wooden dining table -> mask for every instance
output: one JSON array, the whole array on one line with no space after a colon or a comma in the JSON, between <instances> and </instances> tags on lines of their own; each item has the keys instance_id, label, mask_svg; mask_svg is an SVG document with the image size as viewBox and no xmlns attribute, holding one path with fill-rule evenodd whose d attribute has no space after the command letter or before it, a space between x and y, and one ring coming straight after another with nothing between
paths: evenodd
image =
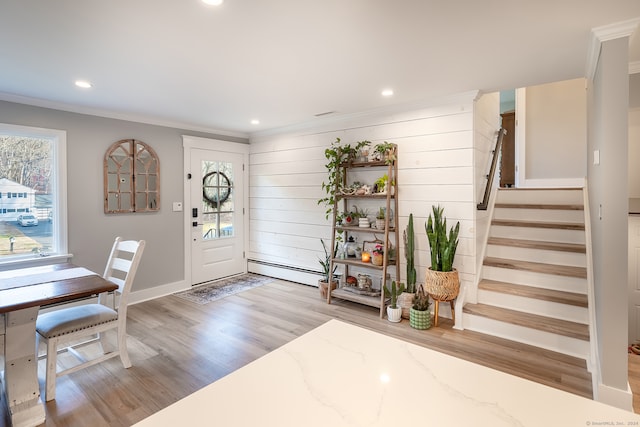
<instances>
[{"instance_id":1,"label":"wooden dining table","mask_svg":"<svg viewBox=\"0 0 640 427\"><path fill-rule=\"evenodd\" d=\"M48 265L10 270L0 272L0 343L4 342L4 375L2 384L11 423L15 427L37 426L45 422L45 409L41 399L37 372L38 362L36 343L36 318L41 307L57 303L66 302L116 290L117 285L103 278L98 274L85 268L68 263Z\"/></svg>"}]
</instances>

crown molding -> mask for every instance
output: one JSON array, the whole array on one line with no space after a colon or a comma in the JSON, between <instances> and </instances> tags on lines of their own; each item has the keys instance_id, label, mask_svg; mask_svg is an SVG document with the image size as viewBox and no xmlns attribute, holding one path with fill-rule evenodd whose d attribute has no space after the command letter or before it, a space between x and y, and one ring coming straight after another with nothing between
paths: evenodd
<instances>
[{"instance_id":1,"label":"crown molding","mask_svg":"<svg viewBox=\"0 0 640 427\"><path fill-rule=\"evenodd\" d=\"M164 120L158 118L130 113L123 113L107 110L85 107L23 96L8 93L0 92L0 101L4 101L51 109L62 111L120 120L184 130L188 131L199 132L220 136L248 139L250 134L205 127L187 123Z\"/></svg>"},{"instance_id":2,"label":"crown molding","mask_svg":"<svg viewBox=\"0 0 640 427\"><path fill-rule=\"evenodd\" d=\"M630 37L636 30L640 22L640 17L616 23L598 27L592 29L586 67L586 76L588 80L593 80L596 70L602 43L608 41L625 37Z\"/></svg>"}]
</instances>

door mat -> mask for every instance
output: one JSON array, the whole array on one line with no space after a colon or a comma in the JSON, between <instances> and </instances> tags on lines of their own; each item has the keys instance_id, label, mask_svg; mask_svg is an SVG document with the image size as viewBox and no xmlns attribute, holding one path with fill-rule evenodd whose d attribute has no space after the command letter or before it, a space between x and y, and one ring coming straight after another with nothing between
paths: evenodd
<instances>
[{"instance_id":1,"label":"door mat","mask_svg":"<svg viewBox=\"0 0 640 427\"><path fill-rule=\"evenodd\" d=\"M241 275L222 279L196 286L189 290L176 293L174 295L180 298L199 304L204 304L260 286L270 282L274 281L274 278L252 273L247 273Z\"/></svg>"}]
</instances>

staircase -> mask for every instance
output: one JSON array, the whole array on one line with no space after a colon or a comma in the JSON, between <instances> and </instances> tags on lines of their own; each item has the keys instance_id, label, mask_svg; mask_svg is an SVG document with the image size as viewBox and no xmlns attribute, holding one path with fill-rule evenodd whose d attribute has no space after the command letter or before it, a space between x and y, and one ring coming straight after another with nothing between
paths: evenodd
<instances>
[{"instance_id":1,"label":"staircase","mask_svg":"<svg viewBox=\"0 0 640 427\"><path fill-rule=\"evenodd\" d=\"M544 348L587 360L590 354L586 242L583 189L499 189L497 195L481 280L478 286L478 304L465 304L463 311L463 323L465 328Z\"/></svg>"}]
</instances>

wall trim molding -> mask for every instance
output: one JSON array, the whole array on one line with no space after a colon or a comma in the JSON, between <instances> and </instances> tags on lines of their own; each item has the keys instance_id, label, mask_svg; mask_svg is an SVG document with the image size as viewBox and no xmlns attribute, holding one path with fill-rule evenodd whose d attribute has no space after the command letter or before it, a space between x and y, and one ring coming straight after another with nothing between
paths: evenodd
<instances>
[{"instance_id":1,"label":"wall trim molding","mask_svg":"<svg viewBox=\"0 0 640 427\"><path fill-rule=\"evenodd\" d=\"M121 120L151 125L167 127L177 129L183 129L189 131L206 133L218 136L223 136L237 138L248 139L249 135L245 133L210 128L187 123L168 120L164 120L134 113L123 113L112 111L69 104L12 94L4 92L0 92L0 101L4 101L44 108L111 119Z\"/></svg>"},{"instance_id":2,"label":"wall trim molding","mask_svg":"<svg viewBox=\"0 0 640 427\"><path fill-rule=\"evenodd\" d=\"M189 289L190 288L184 280L179 281L136 291L131 291L129 299L129 305L131 305L151 300Z\"/></svg>"},{"instance_id":3,"label":"wall trim molding","mask_svg":"<svg viewBox=\"0 0 640 427\"><path fill-rule=\"evenodd\" d=\"M588 80L593 80L596 70L600 54L602 43L608 41L624 37L630 37L636 30L640 22L640 18L634 18L632 19L594 28L591 31L591 36L587 60L586 76Z\"/></svg>"}]
</instances>

